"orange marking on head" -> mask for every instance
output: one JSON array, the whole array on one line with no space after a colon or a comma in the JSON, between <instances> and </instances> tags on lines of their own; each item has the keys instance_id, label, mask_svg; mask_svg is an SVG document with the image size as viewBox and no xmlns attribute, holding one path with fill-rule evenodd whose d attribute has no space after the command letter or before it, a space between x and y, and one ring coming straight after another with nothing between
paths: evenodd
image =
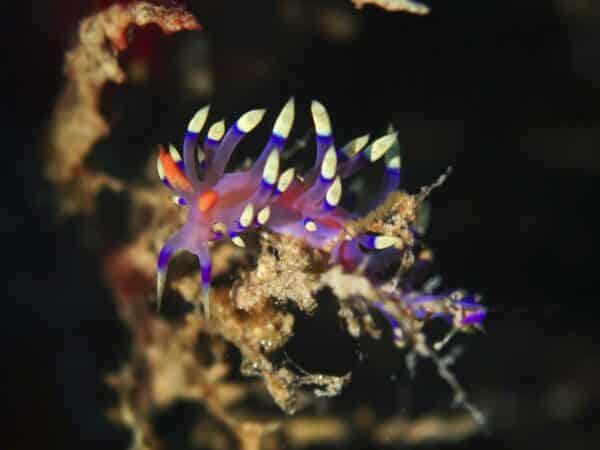
<instances>
[{"instance_id":1,"label":"orange marking on head","mask_svg":"<svg viewBox=\"0 0 600 450\"><path fill-rule=\"evenodd\" d=\"M192 192L192 187L190 182L185 175L173 160L168 152L161 146L160 148L159 155L163 168L165 176L171 185L176 189L181 191Z\"/></svg>"},{"instance_id":2,"label":"orange marking on head","mask_svg":"<svg viewBox=\"0 0 600 450\"><path fill-rule=\"evenodd\" d=\"M210 210L217 203L218 197L217 193L212 190L208 190L200 194L197 202L199 210L204 213Z\"/></svg>"}]
</instances>

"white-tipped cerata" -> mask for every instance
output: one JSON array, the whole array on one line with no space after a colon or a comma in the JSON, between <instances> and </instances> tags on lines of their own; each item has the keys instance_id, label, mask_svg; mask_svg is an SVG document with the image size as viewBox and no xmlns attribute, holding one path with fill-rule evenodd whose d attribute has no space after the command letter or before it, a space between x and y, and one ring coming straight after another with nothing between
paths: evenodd
<instances>
[{"instance_id":1,"label":"white-tipped cerata","mask_svg":"<svg viewBox=\"0 0 600 450\"><path fill-rule=\"evenodd\" d=\"M364 135L354 139L345 144L341 150L348 158L352 158L354 156L364 148L367 144L369 140L369 134Z\"/></svg>"},{"instance_id":2,"label":"white-tipped cerata","mask_svg":"<svg viewBox=\"0 0 600 450\"><path fill-rule=\"evenodd\" d=\"M282 173L279 178L277 185L277 191L281 193L285 192L291 184L294 179L295 173L295 168L289 168Z\"/></svg>"},{"instance_id":3,"label":"white-tipped cerata","mask_svg":"<svg viewBox=\"0 0 600 450\"><path fill-rule=\"evenodd\" d=\"M326 202L330 207L334 207L338 205L341 199L342 195L342 185L341 180L339 174L327 191L326 196Z\"/></svg>"},{"instance_id":4,"label":"white-tipped cerata","mask_svg":"<svg viewBox=\"0 0 600 450\"><path fill-rule=\"evenodd\" d=\"M171 157L172 160L176 163L178 163L182 161L182 159L178 151L173 144L169 144L169 153Z\"/></svg>"},{"instance_id":5,"label":"white-tipped cerata","mask_svg":"<svg viewBox=\"0 0 600 450\"><path fill-rule=\"evenodd\" d=\"M391 169L389 170L399 171L401 167L401 163L400 146L396 138L391 147L385 154L385 162L386 168Z\"/></svg>"},{"instance_id":6,"label":"white-tipped cerata","mask_svg":"<svg viewBox=\"0 0 600 450\"><path fill-rule=\"evenodd\" d=\"M160 156L158 159L157 157L157 172L161 181L164 181L165 179L165 175L163 166L161 160Z\"/></svg>"},{"instance_id":7,"label":"white-tipped cerata","mask_svg":"<svg viewBox=\"0 0 600 450\"><path fill-rule=\"evenodd\" d=\"M262 178L264 182L270 186L272 186L276 183L279 172L279 161L280 163L279 152L275 149L271 151L268 157L263 170Z\"/></svg>"},{"instance_id":8,"label":"white-tipped cerata","mask_svg":"<svg viewBox=\"0 0 600 450\"><path fill-rule=\"evenodd\" d=\"M236 125L240 132L244 133L248 133L258 125L264 116L265 112L265 109L255 109L257 110L252 110L245 113L240 117L236 123Z\"/></svg>"},{"instance_id":9,"label":"white-tipped cerata","mask_svg":"<svg viewBox=\"0 0 600 450\"><path fill-rule=\"evenodd\" d=\"M253 220L254 216L254 208L252 204L251 203L247 205L246 206L241 215L239 220L240 224L243 228L246 228L250 226Z\"/></svg>"},{"instance_id":10,"label":"white-tipped cerata","mask_svg":"<svg viewBox=\"0 0 600 450\"><path fill-rule=\"evenodd\" d=\"M274 134L282 138L287 138L291 130L293 123L295 115L295 108L294 99L295 98L291 97L284 106L277 118L273 128L273 134Z\"/></svg>"},{"instance_id":11,"label":"white-tipped cerata","mask_svg":"<svg viewBox=\"0 0 600 450\"><path fill-rule=\"evenodd\" d=\"M381 158L390 148L395 141L397 137L397 133L395 132L384 136L376 140L365 150L365 154L370 162L374 162Z\"/></svg>"},{"instance_id":12,"label":"white-tipped cerata","mask_svg":"<svg viewBox=\"0 0 600 450\"><path fill-rule=\"evenodd\" d=\"M324 156L321 168L321 176L326 180L332 180L335 176L337 168L337 157L335 148L332 145L326 152Z\"/></svg>"},{"instance_id":13,"label":"white-tipped cerata","mask_svg":"<svg viewBox=\"0 0 600 450\"><path fill-rule=\"evenodd\" d=\"M205 125L208 116L210 105L207 105L196 112L196 113L191 120L188 125L188 132L195 133L199 133Z\"/></svg>"},{"instance_id":14,"label":"white-tipped cerata","mask_svg":"<svg viewBox=\"0 0 600 450\"><path fill-rule=\"evenodd\" d=\"M247 247L246 246L244 240L238 235L234 235L231 239L232 243L238 247L243 248Z\"/></svg>"},{"instance_id":15,"label":"white-tipped cerata","mask_svg":"<svg viewBox=\"0 0 600 450\"><path fill-rule=\"evenodd\" d=\"M311 101L311 112L316 132L318 136L330 136L332 132L330 119L326 109L320 102L316 101Z\"/></svg>"},{"instance_id":16,"label":"white-tipped cerata","mask_svg":"<svg viewBox=\"0 0 600 450\"><path fill-rule=\"evenodd\" d=\"M270 207L271 206L267 206L262 209L261 209L257 215L257 221L260 225L264 225L269 220L271 212Z\"/></svg>"},{"instance_id":17,"label":"white-tipped cerata","mask_svg":"<svg viewBox=\"0 0 600 450\"><path fill-rule=\"evenodd\" d=\"M226 129L224 120L222 120L213 124L212 124L208 131L207 135L207 139L208 138L214 141L218 141L222 138L224 134Z\"/></svg>"}]
</instances>

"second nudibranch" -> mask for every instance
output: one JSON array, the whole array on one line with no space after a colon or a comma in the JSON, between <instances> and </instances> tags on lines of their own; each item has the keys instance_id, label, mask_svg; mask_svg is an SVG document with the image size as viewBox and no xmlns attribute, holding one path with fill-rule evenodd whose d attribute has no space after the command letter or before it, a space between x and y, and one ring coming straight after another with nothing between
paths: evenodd
<instances>
[{"instance_id":1,"label":"second nudibranch","mask_svg":"<svg viewBox=\"0 0 600 450\"><path fill-rule=\"evenodd\" d=\"M225 168L237 144L260 123L265 113L263 109L252 110L244 114L226 130L224 121L216 122L209 128L202 145L198 145L199 136L208 118L209 106L200 109L190 121L183 141L183 158L172 145L168 151L160 148L157 167L160 178L175 194L174 201L178 204L189 208L187 219L183 227L167 240L160 252L158 262L157 294L159 305L164 291L168 261L176 250L185 249L199 258L202 288L201 302L204 309L205 317L209 318L209 298L211 275L210 243L229 237L236 246L245 247L240 233L259 227L264 227L276 233L291 235L304 240L308 246L329 252L331 263L340 263L347 269L356 268L365 257L365 250L382 250L399 244L397 237L368 234L348 236L343 226L354 217L339 205L342 195L342 179L349 177L365 165L386 156L386 167L380 201L400 185L400 155L395 133L386 134L368 145L369 135L360 136L338 149L334 143L329 115L321 103L312 101L311 111L316 134L316 159L313 167L299 178L292 167L281 171L280 155L293 125L295 112L294 99L290 98L275 121L269 140L257 160L248 170L225 173Z\"/></svg>"}]
</instances>

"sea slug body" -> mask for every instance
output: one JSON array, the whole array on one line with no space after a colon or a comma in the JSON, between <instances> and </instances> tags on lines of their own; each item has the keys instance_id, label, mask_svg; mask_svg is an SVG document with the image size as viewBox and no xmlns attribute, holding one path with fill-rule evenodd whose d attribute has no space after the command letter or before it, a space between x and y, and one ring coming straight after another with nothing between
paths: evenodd
<instances>
[{"instance_id":1,"label":"sea slug body","mask_svg":"<svg viewBox=\"0 0 600 450\"><path fill-rule=\"evenodd\" d=\"M378 204L399 187L401 166L399 147L395 132L388 133L368 144L369 136L361 136L340 147L335 145L329 116L324 106L315 100L311 104L311 112L316 134L316 158L313 166L300 177L296 175L294 168L281 169L281 154L291 130L295 114L294 98L290 98L277 117L268 142L250 169L226 173L225 168L237 144L262 121L265 112L262 108L248 111L226 130L223 120L210 125L202 145L198 145L200 134L208 119L209 106L200 109L190 121L183 141L183 156L172 146L167 150L160 148L157 164L158 173L163 183L175 193L174 202L188 208L187 218L182 228L169 238L161 249L158 260L157 295L159 304L164 291L167 267L170 257L178 250L186 250L197 256L200 266L202 289L201 300L205 316L209 318L209 296L211 277L210 243L228 238L237 246L244 247L242 232L262 227L274 232L302 239L307 245L327 253L331 264L340 264L347 270L355 270L371 251L387 251L400 248L403 242L398 237L381 235L365 232L349 233L346 226L355 219L353 214L340 206L342 195L342 180L353 175L361 168L385 156L385 169L382 188L378 197Z\"/></svg>"}]
</instances>

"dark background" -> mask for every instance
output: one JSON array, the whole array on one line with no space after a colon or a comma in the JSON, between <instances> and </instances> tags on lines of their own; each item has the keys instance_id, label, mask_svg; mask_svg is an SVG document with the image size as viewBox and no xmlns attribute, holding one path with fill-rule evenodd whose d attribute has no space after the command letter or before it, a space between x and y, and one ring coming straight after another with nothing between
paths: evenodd
<instances>
[{"instance_id":1,"label":"dark background","mask_svg":"<svg viewBox=\"0 0 600 450\"><path fill-rule=\"evenodd\" d=\"M427 17L393 14L372 8L355 12L346 1L278 2L188 2L206 30L202 34L186 33L155 42L151 45L152 76L144 82L107 90L101 104L114 127L111 140L98 144L107 157L92 161L121 176L139 176L148 153L157 142L177 141L191 111L209 100L217 113L230 119L251 108L265 106L273 118L290 94L297 96L297 138L309 127L308 101L316 97L329 108L338 143L369 131L380 135L390 121L399 129L403 152L403 187L413 192L452 165L455 170L445 185L432 195L433 217L427 239L436 253L435 271L443 274L445 287L462 286L482 294L490 310L485 333L460 339L466 349L455 370L476 403L489 413L489 427L483 434L447 448L599 448L598 409L600 362L597 347L598 182L600 154L596 146L600 132L600 5L584 0L526 1L430 0L433 12ZM127 434L114 429L101 413L113 400L100 376L116 367L127 355L127 334L116 317L109 291L101 280L96 253L107 233L98 230L99 221L56 220L57 199L42 174L43 131L62 82L62 54L72 40L77 18L108 2L37 2L25 0L13 3L3 17L3 98L2 105L4 202L0 228L4 242L2 332L5 351L2 388L6 448L107 449L127 448ZM359 348L367 360L356 368L355 382L342 394L341 405L369 399L381 414L403 411L409 416L450 410L450 392L426 365L415 381L407 380L401 352L396 352L397 361L380 361L377 344ZM327 339L327 329L319 329L323 341L318 355L307 355L303 363L309 368L339 371L357 348L342 338ZM209 73L213 85L191 92L183 88L191 66ZM367 183L377 181L377 169L373 169Z\"/></svg>"}]
</instances>

